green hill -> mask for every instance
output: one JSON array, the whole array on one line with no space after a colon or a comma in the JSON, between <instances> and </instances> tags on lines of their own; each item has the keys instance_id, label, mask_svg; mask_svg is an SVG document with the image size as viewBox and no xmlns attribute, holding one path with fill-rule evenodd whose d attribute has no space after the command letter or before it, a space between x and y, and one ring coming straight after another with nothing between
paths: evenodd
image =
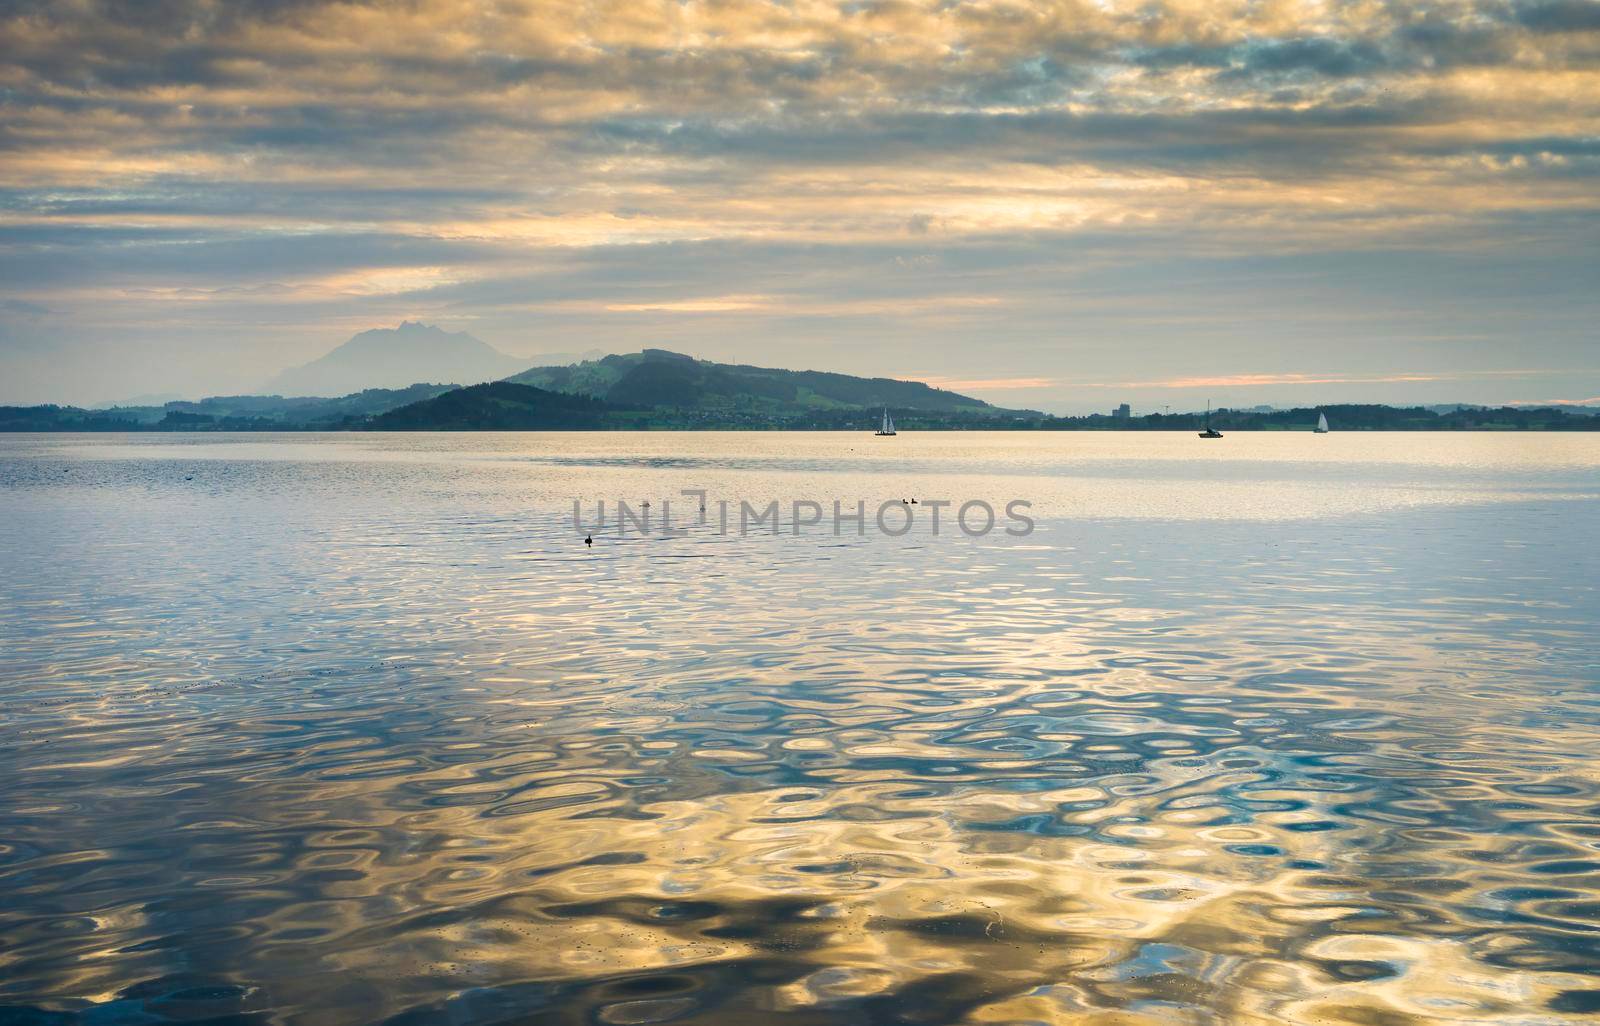
<instances>
[{"instance_id":1,"label":"green hill","mask_svg":"<svg viewBox=\"0 0 1600 1026\"><path fill-rule=\"evenodd\" d=\"M462 388L377 415L366 426L378 430L527 430L600 428L609 405L593 397L555 392L507 381L499 381Z\"/></svg>"},{"instance_id":2,"label":"green hill","mask_svg":"<svg viewBox=\"0 0 1600 1026\"><path fill-rule=\"evenodd\" d=\"M812 371L795 371L705 361L659 349L647 349L639 353L613 356L563 367L537 367L513 376L506 380L555 391L592 396L616 405L737 414L759 414L776 419L803 418L821 411L881 407L942 413L1002 416L1010 413L977 399L917 382Z\"/></svg>"}]
</instances>

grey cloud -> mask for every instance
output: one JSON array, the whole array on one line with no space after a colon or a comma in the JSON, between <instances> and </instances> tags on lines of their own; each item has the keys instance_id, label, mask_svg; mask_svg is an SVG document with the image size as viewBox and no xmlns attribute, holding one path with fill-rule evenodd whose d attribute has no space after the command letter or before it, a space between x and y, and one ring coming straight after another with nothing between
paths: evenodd
<instances>
[{"instance_id":1,"label":"grey cloud","mask_svg":"<svg viewBox=\"0 0 1600 1026\"><path fill-rule=\"evenodd\" d=\"M402 268L445 264L466 266L490 260L495 250L482 244L377 232L257 233L211 229L98 228L67 224L8 228L0 238L0 278L12 289L43 287L57 282L90 280L120 286L185 282L207 287L242 282L303 280L351 268Z\"/></svg>"},{"instance_id":2,"label":"grey cloud","mask_svg":"<svg viewBox=\"0 0 1600 1026\"><path fill-rule=\"evenodd\" d=\"M1243 74L1311 72L1330 77L1345 77L1384 68L1390 63L1381 48L1369 42L1344 40L1322 37L1268 41L1246 45L1240 54L1241 63L1236 73Z\"/></svg>"},{"instance_id":3,"label":"grey cloud","mask_svg":"<svg viewBox=\"0 0 1600 1026\"><path fill-rule=\"evenodd\" d=\"M1075 160L1096 160L1111 166L1183 167L1274 167L1278 172L1393 156L1407 144L1385 131L1447 122L1451 111L1441 102L1389 100L1301 110L1264 107L1182 113L1086 113L1050 112L1007 114L905 112L843 117L755 121L630 119L599 122L591 128L595 153L620 148L690 156L740 157L757 163L842 164L878 162L966 152L1049 164Z\"/></svg>"},{"instance_id":4,"label":"grey cloud","mask_svg":"<svg viewBox=\"0 0 1600 1026\"><path fill-rule=\"evenodd\" d=\"M170 176L155 176L135 188L19 189L0 189L0 209L49 216L125 215L182 213L241 216L273 214L291 216L314 210L323 216L351 219L391 214L395 209L425 209L435 216L471 213L485 204L511 201L522 195L512 190L448 186L416 186L354 185L342 188L321 184L265 181L243 182L198 182Z\"/></svg>"},{"instance_id":5,"label":"grey cloud","mask_svg":"<svg viewBox=\"0 0 1600 1026\"><path fill-rule=\"evenodd\" d=\"M1546 0L1542 2L1519 4L1515 14L1520 23L1535 31L1555 33L1600 31L1600 3L1593 0Z\"/></svg>"},{"instance_id":6,"label":"grey cloud","mask_svg":"<svg viewBox=\"0 0 1600 1026\"><path fill-rule=\"evenodd\" d=\"M0 315L25 318L41 318L55 313L50 308L40 304L18 299L0 299Z\"/></svg>"},{"instance_id":7,"label":"grey cloud","mask_svg":"<svg viewBox=\"0 0 1600 1026\"><path fill-rule=\"evenodd\" d=\"M1212 45L1189 43L1178 43L1156 46L1138 46L1115 51L1114 55L1118 61L1150 69L1163 70L1178 68L1227 68L1234 60L1238 48L1233 44Z\"/></svg>"},{"instance_id":8,"label":"grey cloud","mask_svg":"<svg viewBox=\"0 0 1600 1026\"><path fill-rule=\"evenodd\" d=\"M1426 11L1403 26L1396 36L1415 65L1432 70L1443 70L1458 67L1481 67L1513 64L1518 58L1519 42L1515 33L1506 22L1497 19L1492 21L1450 19L1432 11Z\"/></svg>"},{"instance_id":9,"label":"grey cloud","mask_svg":"<svg viewBox=\"0 0 1600 1026\"><path fill-rule=\"evenodd\" d=\"M1402 50L1391 52L1373 41L1319 36L1282 39L1265 39L1209 46L1187 44L1129 49L1119 55L1127 63L1155 71L1198 69L1215 71L1215 84L1244 93L1261 89L1276 89L1282 78L1297 75L1336 78L1385 73L1415 66L1416 61Z\"/></svg>"}]
</instances>

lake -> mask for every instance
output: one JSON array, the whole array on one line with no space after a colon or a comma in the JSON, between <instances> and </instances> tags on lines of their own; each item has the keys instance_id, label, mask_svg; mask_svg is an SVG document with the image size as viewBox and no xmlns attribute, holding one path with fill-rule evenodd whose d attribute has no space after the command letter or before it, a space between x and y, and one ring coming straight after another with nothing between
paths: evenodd
<instances>
[{"instance_id":1,"label":"lake","mask_svg":"<svg viewBox=\"0 0 1600 1026\"><path fill-rule=\"evenodd\" d=\"M1579 435L1176 433L902 434L31 435L0 438L0 1022L930 1024L1581 1023L1600 1010L1600 437ZM618 526L617 501L675 519L672 536ZM993 530L971 535L951 521L971 501L998 511ZM779 516L739 531L740 502ZM866 518L834 527L832 503Z\"/></svg>"}]
</instances>

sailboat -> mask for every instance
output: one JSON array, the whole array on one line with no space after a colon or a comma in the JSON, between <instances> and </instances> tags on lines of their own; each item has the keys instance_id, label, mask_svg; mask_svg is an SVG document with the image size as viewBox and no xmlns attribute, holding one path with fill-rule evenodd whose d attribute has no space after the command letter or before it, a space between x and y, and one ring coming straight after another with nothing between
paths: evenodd
<instances>
[{"instance_id":1,"label":"sailboat","mask_svg":"<svg viewBox=\"0 0 1600 1026\"><path fill-rule=\"evenodd\" d=\"M875 436L895 436L896 434L894 423L886 407L884 407L882 422L880 429L875 434Z\"/></svg>"},{"instance_id":2,"label":"sailboat","mask_svg":"<svg viewBox=\"0 0 1600 1026\"><path fill-rule=\"evenodd\" d=\"M1319 417L1317 425L1314 429L1314 433L1324 434L1329 432L1329 426L1325 414L1319 412Z\"/></svg>"},{"instance_id":3,"label":"sailboat","mask_svg":"<svg viewBox=\"0 0 1600 1026\"><path fill-rule=\"evenodd\" d=\"M1208 400L1205 422L1205 430L1199 433L1199 438L1209 439L1222 438L1223 434L1210 426L1210 404Z\"/></svg>"}]
</instances>

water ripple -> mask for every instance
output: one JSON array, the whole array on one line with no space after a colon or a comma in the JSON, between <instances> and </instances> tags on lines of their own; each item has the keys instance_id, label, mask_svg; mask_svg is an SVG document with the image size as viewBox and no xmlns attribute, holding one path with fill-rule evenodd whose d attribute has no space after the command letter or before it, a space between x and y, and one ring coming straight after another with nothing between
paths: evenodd
<instances>
[{"instance_id":1,"label":"water ripple","mask_svg":"<svg viewBox=\"0 0 1600 1026\"><path fill-rule=\"evenodd\" d=\"M802 480L841 492L857 486L781 449L566 457L496 436L468 459L434 438L272 460L256 443L73 455L34 441L0 461L0 562L7 604L0 696L0 1020L27 1022L655 1022L1580 1023L1600 1012L1600 638L1594 547L1600 504L1579 498L1600 459L1572 474L1570 456L1515 482L1562 498L1402 504L1337 519L1073 520L1061 504L1030 539L765 537L605 543L583 552L540 498L575 477L524 488L530 458L550 474L616 473L644 495L690 460L738 476L747 494L773 494ZM210 460L208 492L168 479L177 460ZM1029 461L1003 446L989 455L1025 478ZM45 484L61 461L92 483ZM1395 456L1373 473L1431 473ZM1280 501L1325 482L1311 466ZM954 494L972 482L959 471L933 485ZM1439 474L1478 473L1459 452ZM1134 489L1158 489L1162 456Z\"/></svg>"}]
</instances>

